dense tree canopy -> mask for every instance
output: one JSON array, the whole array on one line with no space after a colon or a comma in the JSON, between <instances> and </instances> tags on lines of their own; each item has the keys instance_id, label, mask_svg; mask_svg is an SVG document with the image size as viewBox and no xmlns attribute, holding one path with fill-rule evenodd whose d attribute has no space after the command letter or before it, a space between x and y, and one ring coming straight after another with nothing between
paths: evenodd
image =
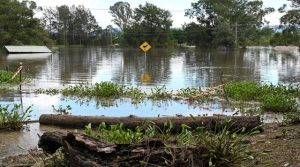
<instances>
[{"instance_id":1,"label":"dense tree canopy","mask_svg":"<svg viewBox=\"0 0 300 167\"><path fill-rule=\"evenodd\" d=\"M192 8L187 10L186 11L186 16L197 19L198 24L193 23L186 26L189 32L191 28L192 30L197 32L190 32L191 33L201 33L201 35L196 35L191 39L193 43L206 47L207 46L223 46L227 47L242 46L246 46L246 39L250 36L256 33L257 29L262 26L263 22L263 16L275 10L271 8L263 8L263 2L260 0L227 0L223 0L221 4L219 0L198 0L198 2L192 3Z\"/></svg>"},{"instance_id":2,"label":"dense tree canopy","mask_svg":"<svg viewBox=\"0 0 300 167\"><path fill-rule=\"evenodd\" d=\"M36 4L31 1L24 1L20 2L17 0L1 0L0 3L0 46L7 45L32 45L30 44L39 45L46 45L52 43L47 34L42 28L39 23L39 20L33 17L34 15L34 11L36 8Z\"/></svg>"},{"instance_id":3,"label":"dense tree canopy","mask_svg":"<svg viewBox=\"0 0 300 167\"><path fill-rule=\"evenodd\" d=\"M131 10L129 4L122 2L118 2L110 7L112 15L115 19L114 18L114 23L118 25L119 27L123 29L123 36L122 41L124 45L131 46L136 46L140 45L144 41L148 41L152 46L157 47L165 47L169 45L173 42L172 34L169 28L172 26L171 13L168 11L160 8L150 3L146 3L145 5L139 5L139 7ZM117 14L124 13L125 7L127 11L126 13L131 13L132 10L132 15L127 14L126 19L120 18L123 16L117 16Z\"/></svg>"},{"instance_id":4,"label":"dense tree canopy","mask_svg":"<svg viewBox=\"0 0 300 167\"><path fill-rule=\"evenodd\" d=\"M97 38L101 32L101 27L99 27L94 16L93 16L89 10L80 5L76 6L68 7L70 6L62 5L64 6L59 6L55 9L49 8L43 9L43 14L44 16L42 20L44 27L49 33L53 39L54 39L60 44L83 44L87 45L88 43L92 42L97 39Z\"/></svg>"}]
</instances>

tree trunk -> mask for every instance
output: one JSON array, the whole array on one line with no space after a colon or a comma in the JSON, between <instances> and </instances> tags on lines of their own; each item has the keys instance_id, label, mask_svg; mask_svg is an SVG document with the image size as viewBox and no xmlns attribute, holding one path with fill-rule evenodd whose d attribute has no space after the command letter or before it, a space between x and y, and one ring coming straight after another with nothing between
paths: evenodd
<instances>
[{"instance_id":1,"label":"tree trunk","mask_svg":"<svg viewBox=\"0 0 300 167\"><path fill-rule=\"evenodd\" d=\"M208 150L202 147L189 148L185 148L171 147L173 146L166 147L162 141L153 139L143 141L139 143L131 144L113 144L82 134L76 134L70 133L66 134L54 132L45 132L39 141L39 145L45 152L53 153L54 149L52 148L58 149L58 147L53 147L53 143L56 146L64 146L65 158L69 166L74 167L80 166L89 167L99 167L106 166L104 167L125 166L200 166L198 167L207 166L207 160L196 156L208 153Z\"/></svg>"},{"instance_id":2,"label":"tree trunk","mask_svg":"<svg viewBox=\"0 0 300 167\"><path fill-rule=\"evenodd\" d=\"M173 129L172 129L174 133L181 131L181 125L184 124L194 129L198 127L203 127L207 130L215 130L224 127L224 123L227 120L231 120L235 123L230 128L234 130L239 129L245 127L247 132L248 131L262 124L259 116L219 116L197 117L158 117L154 118L146 117L137 117L133 116L127 117L114 117L92 116L80 116L64 115L42 114L39 120L40 124L60 126L63 127L79 128L83 128L90 123L91 123L93 127L96 127L104 121L106 125L110 125L123 123L124 128L135 129L137 126L141 127L145 127L151 123L155 123L160 129L164 128L164 123L171 121L173 125Z\"/></svg>"}]
</instances>

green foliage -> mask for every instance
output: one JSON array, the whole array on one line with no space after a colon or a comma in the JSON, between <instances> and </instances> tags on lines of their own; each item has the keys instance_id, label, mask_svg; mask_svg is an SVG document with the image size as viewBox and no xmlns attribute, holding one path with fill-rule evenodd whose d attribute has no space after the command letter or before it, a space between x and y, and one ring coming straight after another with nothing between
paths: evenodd
<instances>
[{"instance_id":1,"label":"green foliage","mask_svg":"<svg viewBox=\"0 0 300 167\"><path fill-rule=\"evenodd\" d=\"M15 103L11 109L9 105L4 106L0 105L0 129L5 129L18 130L22 128L23 124L24 121L28 121L30 116L29 114L31 113L31 106L27 108L24 112L20 111L21 109L21 105L16 104Z\"/></svg>"},{"instance_id":2,"label":"green foliage","mask_svg":"<svg viewBox=\"0 0 300 167\"><path fill-rule=\"evenodd\" d=\"M124 92L124 87L120 85L110 82L100 82L102 83L97 83L94 85L92 94L95 96L100 97L120 97Z\"/></svg>"},{"instance_id":3,"label":"green foliage","mask_svg":"<svg viewBox=\"0 0 300 167\"><path fill-rule=\"evenodd\" d=\"M207 154L199 155L204 159L208 161L209 166L213 166L220 167L218 166L227 167L238 166L246 156L245 154L246 150L246 145L242 144L242 142L247 136L258 133L257 128L252 129L250 132L245 133L245 128L238 129L234 131L230 130L234 122L230 120L224 122L224 128L214 133L206 132L202 130L204 129L199 129L196 136L197 144L205 146L209 151Z\"/></svg>"},{"instance_id":4,"label":"green foliage","mask_svg":"<svg viewBox=\"0 0 300 167\"><path fill-rule=\"evenodd\" d=\"M243 159L247 157L246 152L246 146L242 141L248 136L258 132L256 128L249 132L245 133L245 128L234 130L231 128L234 123L231 121L224 122L224 127L214 132L204 131L204 127L200 127L195 130L184 124L181 125L181 131L175 134L171 133L174 127L171 121L164 123L164 127L160 128L152 122L148 123L146 128L142 130L139 126L134 131L124 128L122 123L120 124L107 126L105 123L101 123L95 131L90 124L85 127L85 134L102 139L109 142L120 144L129 144L139 142L146 139L155 138L164 142L166 153L172 155L172 151L172 147L189 148L193 148L198 147L206 151L205 153L197 154L198 153L188 154L194 158L199 158L201 162L210 166L223 166L225 167L238 166ZM183 151L182 154L186 154Z\"/></svg>"},{"instance_id":5,"label":"green foliage","mask_svg":"<svg viewBox=\"0 0 300 167\"><path fill-rule=\"evenodd\" d=\"M185 14L192 18L196 18L199 24L192 23L187 26L187 36L192 36L191 41L194 44L201 47L213 46L216 47L221 46L225 47L244 46L246 45L246 42L249 37L257 35L257 31L263 23L263 17L267 14L272 12L275 10L272 8L263 8L263 2L260 0L253 1L249 0L238 1L226 0L221 3L219 1L211 0L199 0L191 4L191 9L187 9Z\"/></svg>"},{"instance_id":6,"label":"green foliage","mask_svg":"<svg viewBox=\"0 0 300 167\"><path fill-rule=\"evenodd\" d=\"M51 88L47 89L43 89L39 88L40 89L35 90L35 93L41 94L54 95L61 93L60 92L60 90L59 89Z\"/></svg>"},{"instance_id":7,"label":"green foliage","mask_svg":"<svg viewBox=\"0 0 300 167\"><path fill-rule=\"evenodd\" d=\"M179 90L178 91L177 95L183 97L188 97L195 96L203 91L201 89L200 87L198 88L191 87L193 88L188 87L187 88L183 88Z\"/></svg>"},{"instance_id":8,"label":"green foliage","mask_svg":"<svg viewBox=\"0 0 300 167\"><path fill-rule=\"evenodd\" d=\"M138 46L144 41L148 41L151 46L156 47L166 47L170 45L174 45L174 40L170 30L171 25L172 27L171 13L168 11L160 8L150 3L146 3L145 5L139 5L139 7L134 9L132 19L133 20L130 25L123 29L124 34L123 35L123 39L124 45L134 46Z\"/></svg>"},{"instance_id":9,"label":"green foliage","mask_svg":"<svg viewBox=\"0 0 300 167\"><path fill-rule=\"evenodd\" d=\"M262 97L261 104L262 102L261 108L266 111L279 112L292 112L297 110L298 106L296 99L289 95L279 94L268 94L263 96Z\"/></svg>"},{"instance_id":10,"label":"green foliage","mask_svg":"<svg viewBox=\"0 0 300 167\"><path fill-rule=\"evenodd\" d=\"M224 89L226 93L226 97L227 96L236 100L256 100L259 96L260 85L256 82L229 82L224 85Z\"/></svg>"},{"instance_id":11,"label":"green foliage","mask_svg":"<svg viewBox=\"0 0 300 167\"><path fill-rule=\"evenodd\" d=\"M109 11L114 19L112 21L117 25L118 25L121 30L123 30L127 28L130 24L130 22L132 18L132 14L133 12L131 8L129 3L128 2L124 2L121 1L117 2L112 6L109 7L110 11Z\"/></svg>"},{"instance_id":12,"label":"green foliage","mask_svg":"<svg viewBox=\"0 0 300 167\"><path fill-rule=\"evenodd\" d=\"M90 124L85 127L85 133L88 135L90 135L104 140L110 142L118 144L127 144L139 142L142 140L144 135L139 127L137 127L135 131L129 130L131 129L124 128L122 122L121 124L113 125L107 127L105 123L103 121L98 127L96 131L93 131Z\"/></svg>"},{"instance_id":13,"label":"green foliage","mask_svg":"<svg viewBox=\"0 0 300 167\"><path fill-rule=\"evenodd\" d=\"M146 93L144 92L139 88L129 87L130 88L126 88L124 94L129 97L133 99L135 102L139 102L145 98L146 97Z\"/></svg>"},{"instance_id":14,"label":"green foliage","mask_svg":"<svg viewBox=\"0 0 300 167\"><path fill-rule=\"evenodd\" d=\"M170 99L172 98L172 90L171 92L167 91L165 84L164 86L160 87L151 88L151 92L148 96L149 99L155 100Z\"/></svg>"},{"instance_id":15,"label":"green foliage","mask_svg":"<svg viewBox=\"0 0 300 167\"><path fill-rule=\"evenodd\" d=\"M61 106L60 105L57 109L53 106L55 105L52 105L53 111L61 115L66 114L70 114L69 110L70 112L72 108L70 105L68 105L64 108Z\"/></svg>"},{"instance_id":16,"label":"green foliage","mask_svg":"<svg viewBox=\"0 0 300 167\"><path fill-rule=\"evenodd\" d=\"M0 20L1 24L0 29L0 46L7 45L43 45L47 44L51 46L52 42L48 37L47 33L43 30L39 23L39 20L33 17L36 6L35 2L31 1L23 1L21 2L17 0L0 0Z\"/></svg>"},{"instance_id":17,"label":"green foliage","mask_svg":"<svg viewBox=\"0 0 300 167\"><path fill-rule=\"evenodd\" d=\"M249 101L253 100L261 102L261 108L265 111L279 112L283 112L296 111L298 107L298 106L296 99L294 98L299 96L299 88L295 88L288 86L280 85L276 86L271 84L272 85L259 85L258 83L254 82L231 82L226 84L225 83L224 89L226 94L224 95L226 96L236 100Z\"/></svg>"},{"instance_id":18,"label":"green foliage","mask_svg":"<svg viewBox=\"0 0 300 167\"><path fill-rule=\"evenodd\" d=\"M9 72L2 70L0 70L0 84L3 83L17 83L19 82L18 77L17 77L12 80L10 79L12 78L14 74L13 72Z\"/></svg>"},{"instance_id":19,"label":"green foliage","mask_svg":"<svg viewBox=\"0 0 300 167\"><path fill-rule=\"evenodd\" d=\"M57 6L56 9L48 8L42 8L43 13L44 17L42 19L42 24L45 30L47 30L51 37L60 44L73 44L71 45L78 44L82 44L86 45L94 42L99 40L98 37L102 30L98 25L95 18L92 14L90 10L81 5L71 7L64 5L60 6Z\"/></svg>"},{"instance_id":20,"label":"green foliage","mask_svg":"<svg viewBox=\"0 0 300 167\"><path fill-rule=\"evenodd\" d=\"M94 85L89 86L81 84L79 85L72 86L62 89L62 94L68 96L81 96L96 97L103 98L107 97L112 98L117 98L124 94L124 86L120 85L110 82L100 82L102 83L97 83Z\"/></svg>"}]
</instances>

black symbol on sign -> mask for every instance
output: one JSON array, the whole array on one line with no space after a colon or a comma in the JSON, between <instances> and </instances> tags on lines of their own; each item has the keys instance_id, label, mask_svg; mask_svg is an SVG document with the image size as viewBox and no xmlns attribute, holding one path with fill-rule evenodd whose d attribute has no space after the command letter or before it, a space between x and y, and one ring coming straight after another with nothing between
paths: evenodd
<instances>
[{"instance_id":1,"label":"black symbol on sign","mask_svg":"<svg viewBox=\"0 0 300 167\"><path fill-rule=\"evenodd\" d=\"M143 45L143 48L145 48L149 45L145 44L147 45Z\"/></svg>"}]
</instances>

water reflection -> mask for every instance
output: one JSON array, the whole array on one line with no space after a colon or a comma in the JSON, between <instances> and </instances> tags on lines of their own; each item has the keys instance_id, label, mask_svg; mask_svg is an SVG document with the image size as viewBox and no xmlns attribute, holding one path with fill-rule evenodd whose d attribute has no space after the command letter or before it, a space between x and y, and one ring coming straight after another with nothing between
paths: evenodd
<instances>
[{"instance_id":1,"label":"water reflection","mask_svg":"<svg viewBox=\"0 0 300 167\"><path fill-rule=\"evenodd\" d=\"M0 68L4 69L7 65L13 72L18 66L21 60L25 68L25 74L32 78L31 82L23 85L23 100L24 106L34 105L33 107L36 117L43 113L51 113L51 105L63 105L67 104L74 105L78 113L83 110L89 110L91 114L95 114L115 116L130 115L128 114L144 116L153 114L152 116L168 110L171 115L186 111L192 112L202 110L198 108L193 110L187 108L188 104L180 112L175 109L185 105L175 102L167 108L159 107L151 111L152 102L147 102L145 107L139 107L135 110L130 101L124 101L103 102L95 101L91 101L90 107L77 104L73 100L68 101L60 100L61 96L55 96L37 95L32 93L34 89L41 88L60 88L71 84L88 83L94 83L104 81L109 81L132 86L139 86L146 91L153 87L165 85L169 89L178 89L191 86L196 87L203 87L219 85L222 81L237 80L252 80L276 84L281 83L290 83L297 82L300 78L300 68L299 52L291 53L276 52L270 48L256 47L250 47L244 50L234 51L209 51L185 49L152 49L147 56L137 49L104 48L92 47L88 48L66 48L60 49L58 53L36 56L38 55L16 55L0 56ZM17 91L5 92L1 90L0 97L0 102L3 103L21 102ZM216 107L212 109L222 112L222 105L215 103ZM80 114L86 114L84 111ZM27 58L19 58L23 56Z\"/></svg>"}]
</instances>

